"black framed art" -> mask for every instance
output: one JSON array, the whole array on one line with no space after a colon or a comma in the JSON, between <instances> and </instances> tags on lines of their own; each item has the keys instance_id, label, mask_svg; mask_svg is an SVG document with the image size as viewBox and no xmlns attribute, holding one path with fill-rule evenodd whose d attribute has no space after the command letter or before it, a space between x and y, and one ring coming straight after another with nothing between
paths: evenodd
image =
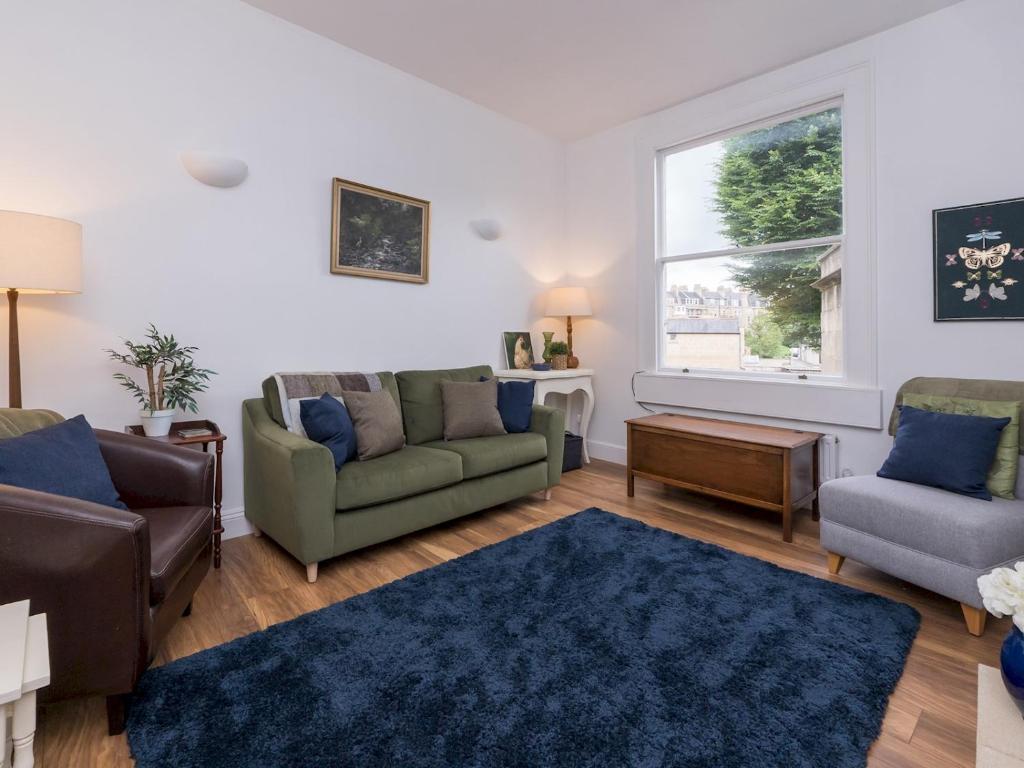
<instances>
[{"instance_id":1,"label":"black framed art","mask_svg":"<svg viewBox=\"0 0 1024 768\"><path fill-rule=\"evenodd\" d=\"M934 320L939 321L978 320L1024 320L1024 198L933 210Z\"/></svg>"}]
</instances>

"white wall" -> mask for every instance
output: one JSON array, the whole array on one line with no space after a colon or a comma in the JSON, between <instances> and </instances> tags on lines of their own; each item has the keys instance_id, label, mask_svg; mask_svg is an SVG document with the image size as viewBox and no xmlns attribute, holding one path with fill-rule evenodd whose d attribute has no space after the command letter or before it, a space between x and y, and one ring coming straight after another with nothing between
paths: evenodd
<instances>
[{"instance_id":1,"label":"white wall","mask_svg":"<svg viewBox=\"0 0 1024 768\"><path fill-rule=\"evenodd\" d=\"M118 429L137 420L136 407L110 377L116 368L101 351L124 337L139 337L148 321L200 348L198 363L221 372L200 401L201 415L216 420L227 434L225 510L241 509L241 400L258 395L261 379L275 370L389 370L499 362L499 332L529 326L539 313L531 305L542 283L558 276L564 220L564 146L420 80L233 0L5 0L0 13L0 208L72 218L84 227L84 291L73 297L23 297L20 303L24 405L54 408L69 416L83 411L94 425ZM334 175L432 200L430 284L422 286L328 274L331 180ZM250 165L250 179L234 190L204 187L183 172L176 155L189 148L213 149L242 158ZM490 244L470 233L468 221L489 215L499 219L506 235ZM0 395L6 403L5 355Z\"/></svg>"},{"instance_id":2,"label":"white wall","mask_svg":"<svg viewBox=\"0 0 1024 768\"><path fill-rule=\"evenodd\" d=\"M1024 5L1017 0L970 0L876 36L754 80L769 93L782 85L832 75L846 67L867 61L873 66L875 87L876 186L874 212L876 233L879 385L884 391L883 406L887 415L900 382L917 375L1024 379L1024 357L1020 350L1024 323L936 323L932 322L931 211L935 208L1024 196L1024 152L1021 148L1021 127L1024 123L1024 70L1014 58L1024 26ZM636 358L637 328L636 240L637 236L636 141L654 126L671 119L673 110L666 110L569 145L567 164L570 273L593 288L595 319L578 323L576 346L584 365L596 367L597 408L591 432L594 455L623 460L624 419L643 413L632 399L629 382ZM889 439L882 431L820 426L841 436L840 463L857 473L875 472L888 450ZM721 91L688 104L717 108L724 95ZM980 53L969 40L977 40L986 53Z\"/></svg>"}]
</instances>

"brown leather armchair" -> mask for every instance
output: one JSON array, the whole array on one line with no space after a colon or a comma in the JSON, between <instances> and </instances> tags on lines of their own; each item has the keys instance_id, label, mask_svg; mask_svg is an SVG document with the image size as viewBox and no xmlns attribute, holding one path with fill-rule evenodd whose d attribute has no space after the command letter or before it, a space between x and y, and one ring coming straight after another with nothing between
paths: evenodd
<instances>
[{"instance_id":1,"label":"brown leather armchair","mask_svg":"<svg viewBox=\"0 0 1024 768\"><path fill-rule=\"evenodd\" d=\"M213 472L211 455L117 432L95 430L100 447L114 483L128 511L66 497L0 484L0 603L30 599L32 613L47 613L52 682L44 692L46 701L96 694L106 695L110 734L124 731L126 698L154 657L158 646L179 616L190 614L192 597L209 569L211 558ZM0 409L0 437L9 437L62 419L53 412Z\"/></svg>"}]
</instances>

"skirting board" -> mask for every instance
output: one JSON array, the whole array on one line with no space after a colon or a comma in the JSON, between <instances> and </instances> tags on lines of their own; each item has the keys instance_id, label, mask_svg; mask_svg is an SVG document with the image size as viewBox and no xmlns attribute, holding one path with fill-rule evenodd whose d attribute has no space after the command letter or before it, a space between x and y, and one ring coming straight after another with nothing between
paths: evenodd
<instances>
[{"instance_id":1,"label":"skirting board","mask_svg":"<svg viewBox=\"0 0 1024 768\"><path fill-rule=\"evenodd\" d=\"M222 511L222 525L224 529L222 536L223 540L239 537L253 533L253 528L244 516L244 509L240 507L232 509Z\"/></svg>"},{"instance_id":2,"label":"skirting board","mask_svg":"<svg viewBox=\"0 0 1024 768\"><path fill-rule=\"evenodd\" d=\"M626 464L626 447L600 441L588 440L587 444L589 456L593 458L601 459L622 465Z\"/></svg>"}]
</instances>

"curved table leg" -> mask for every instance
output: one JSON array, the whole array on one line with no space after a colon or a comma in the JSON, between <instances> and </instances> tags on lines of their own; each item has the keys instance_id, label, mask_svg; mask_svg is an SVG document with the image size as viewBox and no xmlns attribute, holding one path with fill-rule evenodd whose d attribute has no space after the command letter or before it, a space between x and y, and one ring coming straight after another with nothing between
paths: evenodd
<instances>
[{"instance_id":1,"label":"curved table leg","mask_svg":"<svg viewBox=\"0 0 1024 768\"><path fill-rule=\"evenodd\" d=\"M588 430L594 407L594 394L591 386L588 381L578 389L583 393L584 399L583 410L581 416L580 426L582 442L582 454L585 463L590 463L587 440Z\"/></svg>"}]
</instances>

